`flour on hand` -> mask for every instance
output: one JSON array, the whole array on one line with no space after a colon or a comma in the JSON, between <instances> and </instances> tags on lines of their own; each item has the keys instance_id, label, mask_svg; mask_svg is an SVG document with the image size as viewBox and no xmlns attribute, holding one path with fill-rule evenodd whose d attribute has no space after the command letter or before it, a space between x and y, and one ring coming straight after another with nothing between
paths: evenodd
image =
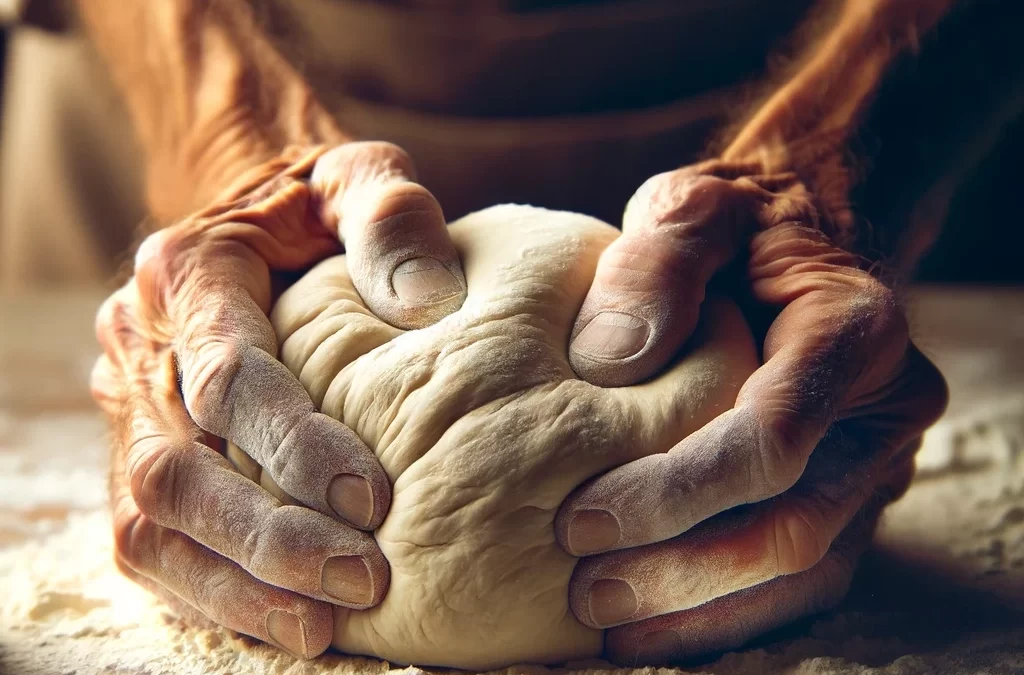
<instances>
[{"instance_id":1,"label":"flour on hand","mask_svg":"<svg viewBox=\"0 0 1024 675\"><path fill-rule=\"evenodd\" d=\"M612 467L648 454L663 452L733 404L739 387L758 363L754 343L738 310L723 300L708 301L699 336L681 359L664 374L639 386L603 390L578 379L567 361L570 332L602 251L618 234L614 228L582 215L518 206L500 206L469 215L449 227L467 276L468 296L461 310L424 329L403 332L379 320L365 308L348 275L344 255L324 261L282 295L271 315L286 364L299 378L322 411L348 425L376 452L395 488L391 510L375 536L391 566L391 588L382 604L365 612L337 608L334 646L347 653L374 655L394 662L482 669L522 662L553 663L600 655L603 634L578 623L568 608L568 585L576 560L562 551L554 539L553 520L561 501L581 482Z\"/></svg>"}]
</instances>

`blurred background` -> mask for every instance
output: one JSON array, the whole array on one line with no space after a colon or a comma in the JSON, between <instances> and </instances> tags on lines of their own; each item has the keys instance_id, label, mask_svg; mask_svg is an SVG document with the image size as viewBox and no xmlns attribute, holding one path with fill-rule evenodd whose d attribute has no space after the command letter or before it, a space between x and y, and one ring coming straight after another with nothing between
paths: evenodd
<instances>
[{"instance_id":1,"label":"blurred background","mask_svg":"<svg viewBox=\"0 0 1024 675\"><path fill-rule=\"evenodd\" d=\"M1019 39L1024 22L1024 3L977 0L962 3L925 44L919 60L906 59L894 69L855 144L855 152L867 158L859 169L868 179L854 196L858 211L873 222L927 221L926 228L939 228L942 234L916 271L916 280L932 283L1012 285L1024 282L1021 254L1024 237L1020 202L1024 140L1024 56ZM0 12L6 20L0 38L0 72L3 76L0 128L0 289L8 291L105 285L136 243L132 227L145 217L137 152L117 96L84 38L58 2L0 1ZM760 80L786 49L786 26L794 25L810 3L806 0L782 0L772 3L730 3L749 6L764 37L716 62L718 71L700 76L703 86ZM666 83L660 92L654 84L645 89L642 103L669 100L683 89ZM529 12L540 6L578 3L516 2L478 3Z\"/></svg>"},{"instance_id":2,"label":"blurred background","mask_svg":"<svg viewBox=\"0 0 1024 675\"><path fill-rule=\"evenodd\" d=\"M920 59L903 59L890 73L853 147L862 184L853 196L856 211L878 226L909 223L941 233L916 270L909 301L915 341L949 379L951 409L925 438L916 483L890 513L847 601L836 613L790 628L797 656L769 649L759 656L777 662L748 672L793 672L798 659L813 659L834 673L878 673L1020 672L1024 598L1024 262L1024 1L964 0L921 47ZM135 245L145 214L139 158L127 117L92 48L56 0L0 0L0 588L0 624L0 672L51 674L58 658L76 672L149 672L149 666L122 664L111 644L139 627L109 596L116 570L103 568L85 592L74 563L85 546L109 546L107 428L85 384L100 350L92 331L94 313ZM542 80L560 109L533 114L587 115L589 106L655 106L734 85L749 105L764 89L758 86L792 47L784 37L814 0L252 0L284 6L401 14L423 8L454 13L507 11L521 18L585 5L625 12L657 6L680 16L691 6L702 23L677 35L667 23L651 22L667 41L654 46L641 31L622 53L686 53L698 61L665 64L666 70L685 72L690 81L647 75L641 88L627 67L588 77L588 84L614 74L621 82L610 100L590 101L560 87L551 71L570 67L517 45L513 55L528 64L521 83L530 90ZM690 156L657 142L650 144L663 171L695 158L715 131L741 111L726 106L674 140L689 147ZM588 202L559 202L557 180L550 186L556 199L538 205L582 209L615 221L631 191L649 176L638 169L590 211ZM169 628L144 649L160 672L176 672L184 657ZM89 629L71 630L49 598L77 598L80 592L89 600L73 619ZM477 98L462 113L494 118L501 113ZM355 82L367 104L388 104L381 91ZM457 104L427 87L436 108ZM564 56L579 51L554 39L553 51ZM13 657L39 668L4 669ZM515 90L502 104L528 105ZM309 21L327 33L343 25ZM599 161L579 170L601 172ZM483 58L482 81L491 83Z\"/></svg>"}]
</instances>

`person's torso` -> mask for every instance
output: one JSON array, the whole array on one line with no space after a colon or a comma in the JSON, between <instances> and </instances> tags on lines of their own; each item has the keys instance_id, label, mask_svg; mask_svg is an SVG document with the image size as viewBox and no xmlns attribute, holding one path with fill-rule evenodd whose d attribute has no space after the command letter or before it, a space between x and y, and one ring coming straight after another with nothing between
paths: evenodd
<instances>
[{"instance_id":1,"label":"person's torso","mask_svg":"<svg viewBox=\"0 0 1024 675\"><path fill-rule=\"evenodd\" d=\"M401 145L414 157L422 182L436 194L450 218L497 202L517 202L580 211L617 222L628 197L648 177L696 159L712 133L742 101L743 85L762 73L769 50L799 22L812 0L522 0L271 0L266 21L287 56L296 63L347 131L361 138L387 140Z\"/></svg>"}]
</instances>

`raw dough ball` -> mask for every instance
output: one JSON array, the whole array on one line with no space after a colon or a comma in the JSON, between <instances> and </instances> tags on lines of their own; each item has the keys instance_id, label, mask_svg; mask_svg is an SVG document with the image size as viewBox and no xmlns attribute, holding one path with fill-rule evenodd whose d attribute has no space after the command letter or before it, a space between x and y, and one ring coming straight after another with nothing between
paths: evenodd
<instances>
[{"instance_id":1,"label":"raw dough ball","mask_svg":"<svg viewBox=\"0 0 1024 675\"><path fill-rule=\"evenodd\" d=\"M393 505L375 537L391 566L391 587L382 604L365 612L336 608L335 646L346 653L374 655L396 663L487 669L519 662L556 663L601 654L602 633L579 624L568 608L568 585L575 562L554 540L553 521L561 501L583 481L612 467L648 454L663 452L733 404L739 387L756 365L756 350L738 309L722 301L708 302L698 343L666 374L639 386L603 390L578 379L567 363L569 334L602 250L619 234L612 226L582 215L518 206L499 206L467 216L449 227L465 269L469 296L460 311L425 329L404 332L381 322L365 308L347 273L343 255L323 262L282 295L271 316L282 345L282 359L300 379L322 411L348 425L376 452L394 485Z\"/></svg>"}]
</instances>

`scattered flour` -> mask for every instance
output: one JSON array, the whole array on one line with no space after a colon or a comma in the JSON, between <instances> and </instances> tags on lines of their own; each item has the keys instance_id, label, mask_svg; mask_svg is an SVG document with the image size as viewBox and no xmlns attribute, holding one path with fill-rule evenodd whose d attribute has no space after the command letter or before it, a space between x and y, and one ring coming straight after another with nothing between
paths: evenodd
<instances>
[{"instance_id":1,"label":"scattered flour","mask_svg":"<svg viewBox=\"0 0 1024 675\"><path fill-rule=\"evenodd\" d=\"M945 421L928 434L921 456L921 471L910 491L885 516L875 547L864 560L847 600L839 609L766 637L742 650L682 671L718 675L957 675L961 674L1020 675L1024 670L1024 459L1021 455L1024 417L1020 338L1010 353L1014 366L992 370L1005 380L1015 368L1012 387L972 398L971 387L981 387L936 350L937 362L951 380L955 399L982 404L954 405ZM19 364L22 373L0 367L0 581L0 675L132 675L289 675L423 673L417 668L396 669L381 661L332 654L304 663L230 631L188 628L148 594L120 576L111 562L110 523L105 508L105 453L100 422L80 393L52 407L52 395L14 396L38 374L29 360L10 358L9 334L0 335L0 362ZM560 669L526 666L497 670L504 675L586 675L608 672L659 675L682 672L675 669L616 670L604 662L587 662ZM70 355L89 339L87 330L48 331L31 340ZM48 370L47 392L80 392L82 366ZM34 303L27 307L36 315L59 315ZM974 306L965 302L953 315L960 318ZM72 325L88 326L78 311Z\"/></svg>"}]
</instances>

